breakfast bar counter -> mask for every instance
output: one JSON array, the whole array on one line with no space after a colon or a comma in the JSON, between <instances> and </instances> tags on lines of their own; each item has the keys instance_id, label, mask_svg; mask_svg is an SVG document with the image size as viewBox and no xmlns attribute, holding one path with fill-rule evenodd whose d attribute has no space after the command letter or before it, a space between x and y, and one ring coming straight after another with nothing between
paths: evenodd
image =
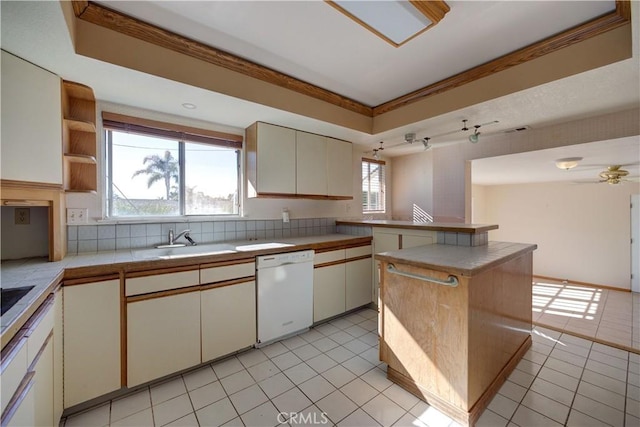
<instances>
[{"instance_id":1,"label":"breakfast bar counter","mask_svg":"<svg viewBox=\"0 0 640 427\"><path fill-rule=\"evenodd\" d=\"M456 246L435 244L377 254L376 259L381 262L380 305L380 359L388 364L388 378L448 415L462 425L473 425L511 372L531 345L532 264L533 252L537 246L533 244L490 242L482 246Z\"/></svg>"}]
</instances>

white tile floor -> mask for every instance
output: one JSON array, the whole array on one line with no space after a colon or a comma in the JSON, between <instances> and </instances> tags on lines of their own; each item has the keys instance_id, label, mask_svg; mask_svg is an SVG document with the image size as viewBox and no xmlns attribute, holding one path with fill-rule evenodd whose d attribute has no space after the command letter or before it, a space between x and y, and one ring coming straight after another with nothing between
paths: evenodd
<instances>
[{"instance_id":1,"label":"white tile floor","mask_svg":"<svg viewBox=\"0 0 640 427\"><path fill-rule=\"evenodd\" d=\"M451 419L387 380L384 365L378 361L376 311L363 310L312 329L308 332L261 349L254 349L174 378L62 420L61 426L220 426L278 426L285 412L287 419L283 425L394 426L458 426ZM478 421L478 426L539 426L556 425L579 426L640 426L640 355L536 326L533 332L533 345Z\"/></svg>"}]
</instances>

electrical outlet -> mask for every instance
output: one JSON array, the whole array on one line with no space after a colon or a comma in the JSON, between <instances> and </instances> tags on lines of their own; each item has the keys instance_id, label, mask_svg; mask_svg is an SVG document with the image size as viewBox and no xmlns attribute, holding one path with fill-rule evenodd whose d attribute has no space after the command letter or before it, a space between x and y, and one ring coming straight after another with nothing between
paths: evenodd
<instances>
[{"instance_id":1,"label":"electrical outlet","mask_svg":"<svg viewBox=\"0 0 640 427\"><path fill-rule=\"evenodd\" d=\"M67 208L67 225L88 224L88 209L84 208Z\"/></svg>"},{"instance_id":2,"label":"electrical outlet","mask_svg":"<svg viewBox=\"0 0 640 427\"><path fill-rule=\"evenodd\" d=\"M30 209L28 208L16 208L15 211L15 224L20 225L26 225L30 224Z\"/></svg>"}]
</instances>

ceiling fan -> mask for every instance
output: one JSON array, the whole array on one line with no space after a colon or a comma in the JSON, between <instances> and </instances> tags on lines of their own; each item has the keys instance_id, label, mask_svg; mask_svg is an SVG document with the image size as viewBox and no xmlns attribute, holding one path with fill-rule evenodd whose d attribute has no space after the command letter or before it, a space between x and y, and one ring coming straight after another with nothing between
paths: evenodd
<instances>
[{"instance_id":1,"label":"ceiling fan","mask_svg":"<svg viewBox=\"0 0 640 427\"><path fill-rule=\"evenodd\" d=\"M630 173L626 170L620 168L623 166L617 165L607 166L607 170L601 172L599 175L602 179L598 183L607 183L613 185L619 184L622 182L631 182L631 180L626 178Z\"/></svg>"},{"instance_id":2,"label":"ceiling fan","mask_svg":"<svg viewBox=\"0 0 640 427\"><path fill-rule=\"evenodd\" d=\"M585 184L602 183L606 183L612 185L617 185L626 182L637 182L640 178L640 177L629 177L629 172L621 168L626 165L612 165L607 167L607 169L599 173L598 175L601 179L597 181L590 181L586 182L582 181L577 183Z\"/></svg>"}]
</instances>

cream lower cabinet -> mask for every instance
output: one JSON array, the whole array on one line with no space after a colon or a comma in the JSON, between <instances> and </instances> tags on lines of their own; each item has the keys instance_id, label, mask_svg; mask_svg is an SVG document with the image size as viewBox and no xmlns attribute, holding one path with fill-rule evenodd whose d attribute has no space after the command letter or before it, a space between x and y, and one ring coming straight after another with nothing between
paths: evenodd
<instances>
[{"instance_id":1,"label":"cream lower cabinet","mask_svg":"<svg viewBox=\"0 0 640 427\"><path fill-rule=\"evenodd\" d=\"M246 282L216 287L202 291L200 295L201 319L202 351L202 362L209 361L253 345L256 341L256 295L255 280Z\"/></svg>"},{"instance_id":2,"label":"cream lower cabinet","mask_svg":"<svg viewBox=\"0 0 640 427\"><path fill-rule=\"evenodd\" d=\"M363 246L317 253L314 258L314 322L318 322L343 313L349 310L368 304L372 301L372 260L371 256L372 246Z\"/></svg>"},{"instance_id":3,"label":"cream lower cabinet","mask_svg":"<svg viewBox=\"0 0 640 427\"><path fill-rule=\"evenodd\" d=\"M315 268L314 270L313 285L314 290L313 301L313 307L314 311L313 315L314 323L340 314L345 311L345 263Z\"/></svg>"},{"instance_id":4,"label":"cream lower cabinet","mask_svg":"<svg viewBox=\"0 0 640 427\"><path fill-rule=\"evenodd\" d=\"M71 286L66 283L63 290L64 308L64 407L67 408L121 388L121 338L120 281L115 279L88 283L78 284Z\"/></svg>"},{"instance_id":5,"label":"cream lower cabinet","mask_svg":"<svg viewBox=\"0 0 640 427\"><path fill-rule=\"evenodd\" d=\"M50 426L59 424L62 410L60 406L63 391L60 383L62 371L62 358L55 353L55 345L61 346L61 338L56 333L62 322L58 315L61 304L61 291L55 296L49 296L36 311L7 346L7 351L3 353L2 369L2 403L3 407L2 426Z\"/></svg>"},{"instance_id":6,"label":"cream lower cabinet","mask_svg":"<svg viewBox=\"0 0 640 427\"><path fill-rule=\"evenodd\" d=\"M14 426L19 427L29 427L35 425L35 392L34 388L35 382L33 375L26 383L22 385L18 399L11 410L5 413L2 422L2 426L10 427Z\"/></svg>"},{"instance_id":7,"label":"cream lower cabinet","mask_svg":"<svg viewBox=\"0 0 640 427\"><path fill-rule=\"evenodd\" d=\"M64 409L63 394L63 291L62 287L55 293L54 304L53 349L53 420L52 425L58 425Z\"/></svg>"},{"instance_id":8,"label":"cream lower cabinet","mask_svg":"<svg viewBox=\"0 0 640 427\"><path fill-rule=\"evenodd\" d=\"M201 363L200 339L200 292L196 290L184 293L160 297L155 297L127 303L127 384L129 388L179 371Z\"/></svg>"},{"instance_id":9,"label":"cream lower cabinet","mask_svg":"<svg viewBox=\"0 0 640 427\"><path fill-rule=\"evenodd\" d=\"M35 373L34 380L34 401L35 405L34 420L34 426L40 426L57 425L60 419L54 420L54 344L53 339L50 339L39 355L37 360L34 364L34 369Z\"/></svg>"},{"instance_id":10,"label":"cream lower cabinet","mask_svg":"<svg viewBox=\"0 0 640 427\"><path fill-rule=\"evenodd\" d=\"M373 231L374 253L384 252L431 244L435 244L437 240L437 231L409 229L395 228L374 227Z\"/></svg>"},{"instance_id":11,"label":"cream lower cabinet","mask_svg":"<svg viewBox=\"0 0 640 427\"><path fill-rule=\"evenodd\" d=\"M373 299L372 286L372 258L370 257L348 262L345 265L346 284L345 295L346 311L371 303Z\"/></svg>"}]
</instances>

